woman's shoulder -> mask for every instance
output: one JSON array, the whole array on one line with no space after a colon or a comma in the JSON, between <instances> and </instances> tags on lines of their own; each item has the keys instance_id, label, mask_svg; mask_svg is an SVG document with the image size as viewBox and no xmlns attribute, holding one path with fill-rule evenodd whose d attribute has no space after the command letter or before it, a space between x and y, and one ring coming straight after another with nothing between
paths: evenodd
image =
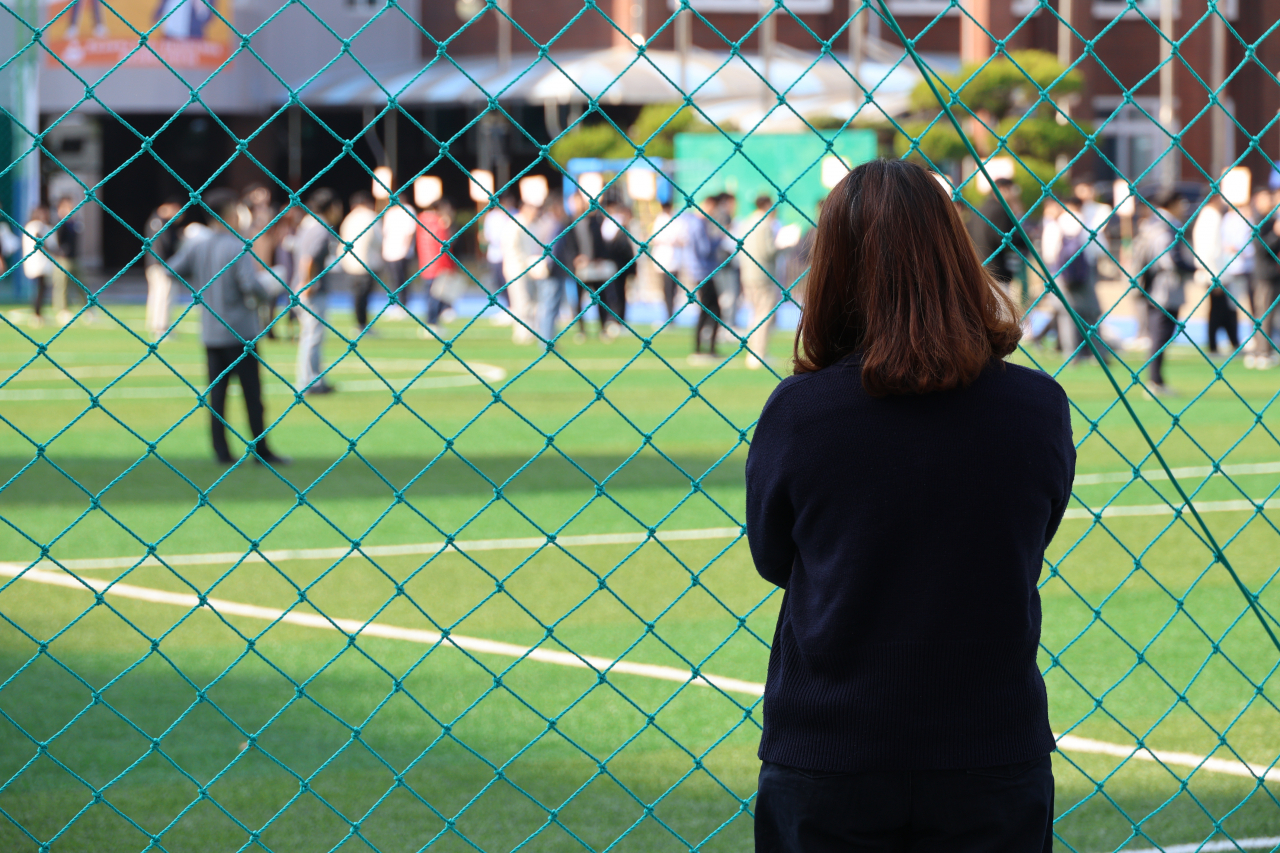
<instances>
[{"instance_id":1,"label":"woman's shoulder","mask_svg":"<svg viewBox=\"0 0 1280 853\"><path fill-rule=\"evenodd\" d=\"M1055 379L1044 371L1008 362L1004 362L999 368L988 372L990 383L1005 400L1025 416L1038 412L1051 421L1065 416L1069 423L1070 405L1066 391Z\"/></svg>"}]
</instances>

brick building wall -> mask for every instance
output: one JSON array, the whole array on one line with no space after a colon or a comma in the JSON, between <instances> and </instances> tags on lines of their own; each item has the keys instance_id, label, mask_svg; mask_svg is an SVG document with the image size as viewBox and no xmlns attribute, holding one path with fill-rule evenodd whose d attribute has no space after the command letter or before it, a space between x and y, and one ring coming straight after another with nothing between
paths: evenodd
<instances>
[{"instance_id":1,"label":"brick building wall","mask_svg":"<svg viewBox=\"0 0 1280 853\"><path fill-rule=\"evenodd\" d=\"M1104 119L1127 87L1154 116L1159 95L1159 35L1147 21L1095 16L1092 0L1074 0L1072 24L1083 38L1098 40L1079 66L1086 78L1086 90L1072 109L1073 115L1097 125ZM1259 41L1248 64L1245 44L1257 42L1280 17L1280 0L1238 0L1238 13L1232 23L1239 36L1228 33L1226 54L1227 92L1242 130L1230 126L1227 151L1233 158L1249 149L1247 134L1258 134L1280 111L1280 89L1267 69L1280 68L1280 33ZM1189 156L1180 161L1183 180L1203 180L1213 160L1213 118L1203 112L1209 100L1205 84L1211 79L1212 38L1206 14L1207 0L1180 0L1181 13L1175 21L1175 37L1185 37L1175 69L1175 119L1183 129L1183 146ZM556 38L554 49L566 51L598 49L622 43L621 36L605 18L606 12L628 29L633 0L602 0L584 11L583 0L510 0L513 19L529 35L513 32L513 53L532 53L538 44ZM1024 21L1013 0L967 0L970 9L1009 50L1036 48L1056 53L1059 44L1057 19L1043 11ZM451 39L447 50L454 55L493 55L497 38L496 12L489 11L464 30L451 1L423 3L423 27L437 40ZM842 31L848 11L848 0L835 0L829 13L800 16L802 23L783 15L776 24L779 43L804 50L816 50L819 39L831 40L839 53L848 48ZM742 51L757 52L758 36L748 34L757 21L753 14L709 13L692 25L692 42L698 49L725 50L731 42L742 40ZM959 54L963 36L960 16L953 14L936 21L931 15L902 15L898 21L909 36L923 35L917 45L923 52ZM644 29L656 49L675 49L675 32L667 0L644 0ZM1267 160L1280 157L1280 127L1272 127L1260 150L1249 150L1245 161L1259 177L1267 175ZM1077 58L1084 52L1081 40L1072 39L1072 57ZM424 56L435 55L435 46L424 37ZM882 26L880 37L892 43L892 34ZM1098 177L1103 177L1100 164L1094 164Z\"/></svg>"}]
</instances>

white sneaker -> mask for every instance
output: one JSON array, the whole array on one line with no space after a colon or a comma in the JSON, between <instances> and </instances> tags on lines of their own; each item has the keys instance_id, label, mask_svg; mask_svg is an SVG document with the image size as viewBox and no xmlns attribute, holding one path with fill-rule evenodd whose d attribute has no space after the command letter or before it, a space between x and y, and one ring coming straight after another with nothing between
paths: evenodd
<instances>
[{"instance_id":1,"label":"white sneaker","mask_svg":"<svg viewBox=\"0 0 1280 853\"><path fill-rule=\"evenodd\" d=\"M1247 369L1257 369L1257 357L1251 354L1246 354L1243 361L1244 367Z\"/></svg>"}]
</instances>

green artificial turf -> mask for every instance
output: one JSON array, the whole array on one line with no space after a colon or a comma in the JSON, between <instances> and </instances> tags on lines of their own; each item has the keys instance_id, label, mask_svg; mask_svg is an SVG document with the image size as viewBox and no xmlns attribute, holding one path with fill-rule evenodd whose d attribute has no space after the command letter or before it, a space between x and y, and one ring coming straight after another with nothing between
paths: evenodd
<instances>
[{"instance_id":1,"label":"green artificial turf","mask_svg":"<svg viewBox=\"0 0 1280 853\"><path fill-rule=\"evenodd\" d=\"M400 321L350 351L332 335L326 348L338 394L296 402L279 379L268 380L272 447L295 461L277 472L244 462L228 472L210 460L207 417L178 374L203 387L202 353L190 323L155 355L108 319L30 334L47 352L7 327L0 341L0 561L134 557L281 550L537 537L543 546L360 557L79 570L83 576L249 604L681 668L761 683L780 596L756 576L741 537L562 546L546 537L741 527L743 462L752 424L777 377L732 363L690 364L688 329L605 343L513 346L508 329L453 323L449 350ZM0 590L0 850L99 850L375 850L746 850L761 712L755 695L419 643L344 633L18 581ZM1271 764L1280 752L1273 671L1280 656L1190 519L1148 515L1067 519L1052 545L1043 581L1043 656L1055 731L1111 742ZM1094 851L1200 841L1220 830L1239 838L1280 835L1276 785L1217 772L1070 751L1056 756L1059 849ZM1180 397L1156 402L1131 389L1134 407L1173 467L1280 462L1274 397L1280 373L1222 369L1180 349L1165 368ZM1081 475L1157 467L1100 369L1088 364L1058 374L1075 404ZM1204 513L1232 565L1272 614L1280 607L1271 579L1280 563L1277 511ZM1075 509L1157 504L1177 498L1168 481L1079 485ZM1198 502L1272 498L1280 473L1182 478ZM260 352L284 380L292 380L293 343L268 340ZM1034 348L1015 357L1057 370L1058 358ZM242 403L233 393L231 424L243 429ZM772 347L781 364L790 340L777 334ZM138 328L139 309L111 309ZM114 382L95 408L86 398Z\"/></svg>"}]
</instances>

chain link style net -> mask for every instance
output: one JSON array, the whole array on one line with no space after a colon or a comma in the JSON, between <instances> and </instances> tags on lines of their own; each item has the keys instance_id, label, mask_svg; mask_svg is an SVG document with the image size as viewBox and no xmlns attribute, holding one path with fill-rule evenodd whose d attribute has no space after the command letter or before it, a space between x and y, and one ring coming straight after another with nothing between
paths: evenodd
<instances>
[{"instance_id":1,"label":"chain link style net","mask_svg":"<svg viewBox=\"0 0 1280 853\"><path fill-rule=\"evenodd\" d=\"M1268 850L1280 847L1276 615L1278 443L1273 341L1274 280L1249 275L1276 261L1271 209L1257 209L1229 168L1268 148L1275 121L1248 128L1233 116L1225 88L1246 73L1280 86L1223 0L1181 0L1174 32L1154 2L1092 3L1093 35L1077 31L1046 1L1015 3L1012 31L992 36L961 2L917 3L933 20L906 34L888 3L866 1L827 39L784 0L765 5L744 35L726 36L715 15L681 0L647 43L593 1L540 42L502 2L475 3L453 33L429 32L394 0L375 7L352 37L294 0L251 31L237 31L225 6L186 1L234 34L212 80L238 63L267 64L258 41L279 15L304 10L328 31L329 62L303 81L274 77L286 95L261 126L218 114L192 84L188 104L229 141L231 154L197 184L157 152L177 113L149 132L97 92L132 57L185 80L156 40L182 4L133 29L117 65L92 77L51 44L77 6L41 18L18 4L4 10L19 35L3 69L16 76L35 62L60 64L84 85L80 104L40 126L12 108L6 175L14 183L33 155L80 191L41 228L4 213L22 243L5 276L16 283L23 264L72 294L59 324L5 313L0 371L0 573L0 839L5 850L742 850L750 845L765 662L781 593L756 580L744 542L741 467L760 405L787 368L788 333L803 295L805 241L824 187L876 153L916 158L937 171L1024 309L1028 335L1015 358L1056 375L1071 395L1080 461L1074 503L1045 560L1042 656L1055 732L1059 849ZM238 341L229 363L207 364L194 332L217 286L170 268L157 233L115 214L106 187L136 161L153 161L183 187L182 212L236 236L240 246L210 270L280 294L262 333L248 339L225 317L212 324ZM263 242L351 163L391 198L354 234L331 221L326 280L373 275L372 320L360 331L291 278ZM412 206L416 178L439 176L477 200L404 278L356 246ZM235 393L224 424L246 449L226 467L207 461L211 383L258 363L272 454L242 425ZM87 109L128 129L137 150L101 181L83 182L49 140ZM122 274L95 281L54 246L65 222L96 208L142 247ZM422 68L391 83L352 49L364 28L390 20L425 39ZM294 184L256 150L258 137L296 119L332 158ZM120 293L149 257L171 273L179 310L158 339ZM201 200L246 162L283 204L250 226ZM391 116L430 153L417 173L392 178L356 152ZM360 68L379 105L351 126L310 97L339 63ZM399 102L415 87L448 75L466 82L470 107L451 130ZM626 47L608 73L562 57L561 34L602 20ZM554 241L601 216L596 232L631 253L590 275ZM501 17L511 29L510 67L481 69L450 46ZM957 17L974 37L991 36L991 58L958 65L924 48ZM539 175L570 202L559 226L500 206L506 191L539 192ZM493 186L468 168L476 136L531 154ZM1197 162L1183 138L1215 120L1243 144L1235 161ZM318 379L294 376L291 316L327 339ZM1214 29L1241 63L1214 77L1184 57L1186 46ZM475 258L475 239L494 212L512 224L500 277ZM1094 168L1120 176L1113 207L1074 201L1070 175ZM1161 46L1156 64L1114 73L1100 58L1115 38ZM687 25L719 44L679 64L650 43ZM699 271L662 234L698 226L718 253ZM714 89L728 75L747 76L760 94L729 122ZM570 108L547 108L549 138L522 106L536 85L559 85ZM1060 58L1005 45L1047 21L1064 32ZM673 93L671 103L636 114L612 107L638 81ZM632 291L669 289L675 316L616 298L629 279ZM754 46L781 25L807 45L763 60ZM1211 308L1235 325L1227 350L1206 345L1203 317ZM1079 98L1086 72L1122 93L1099 110ZM1236 243L1192 240L1205 217L1240 226ZM1178 70L1181 124L1155 94L1164 69ZM1184 206L1160 195L1185 175L1208 187ZM702 312L714 356L689 353L689 321ZM539 321L536 307L569 286L563 323ZM810 83L844 87L845 108L813 105ZM458 264L454 293L427 281L446 255ZM456 319L417 310L423 293L455 303ZM724 190L737 191L736 223L711 207ZM579 344L580 321L609 335Z\"/></svg>"}]
</instances>

